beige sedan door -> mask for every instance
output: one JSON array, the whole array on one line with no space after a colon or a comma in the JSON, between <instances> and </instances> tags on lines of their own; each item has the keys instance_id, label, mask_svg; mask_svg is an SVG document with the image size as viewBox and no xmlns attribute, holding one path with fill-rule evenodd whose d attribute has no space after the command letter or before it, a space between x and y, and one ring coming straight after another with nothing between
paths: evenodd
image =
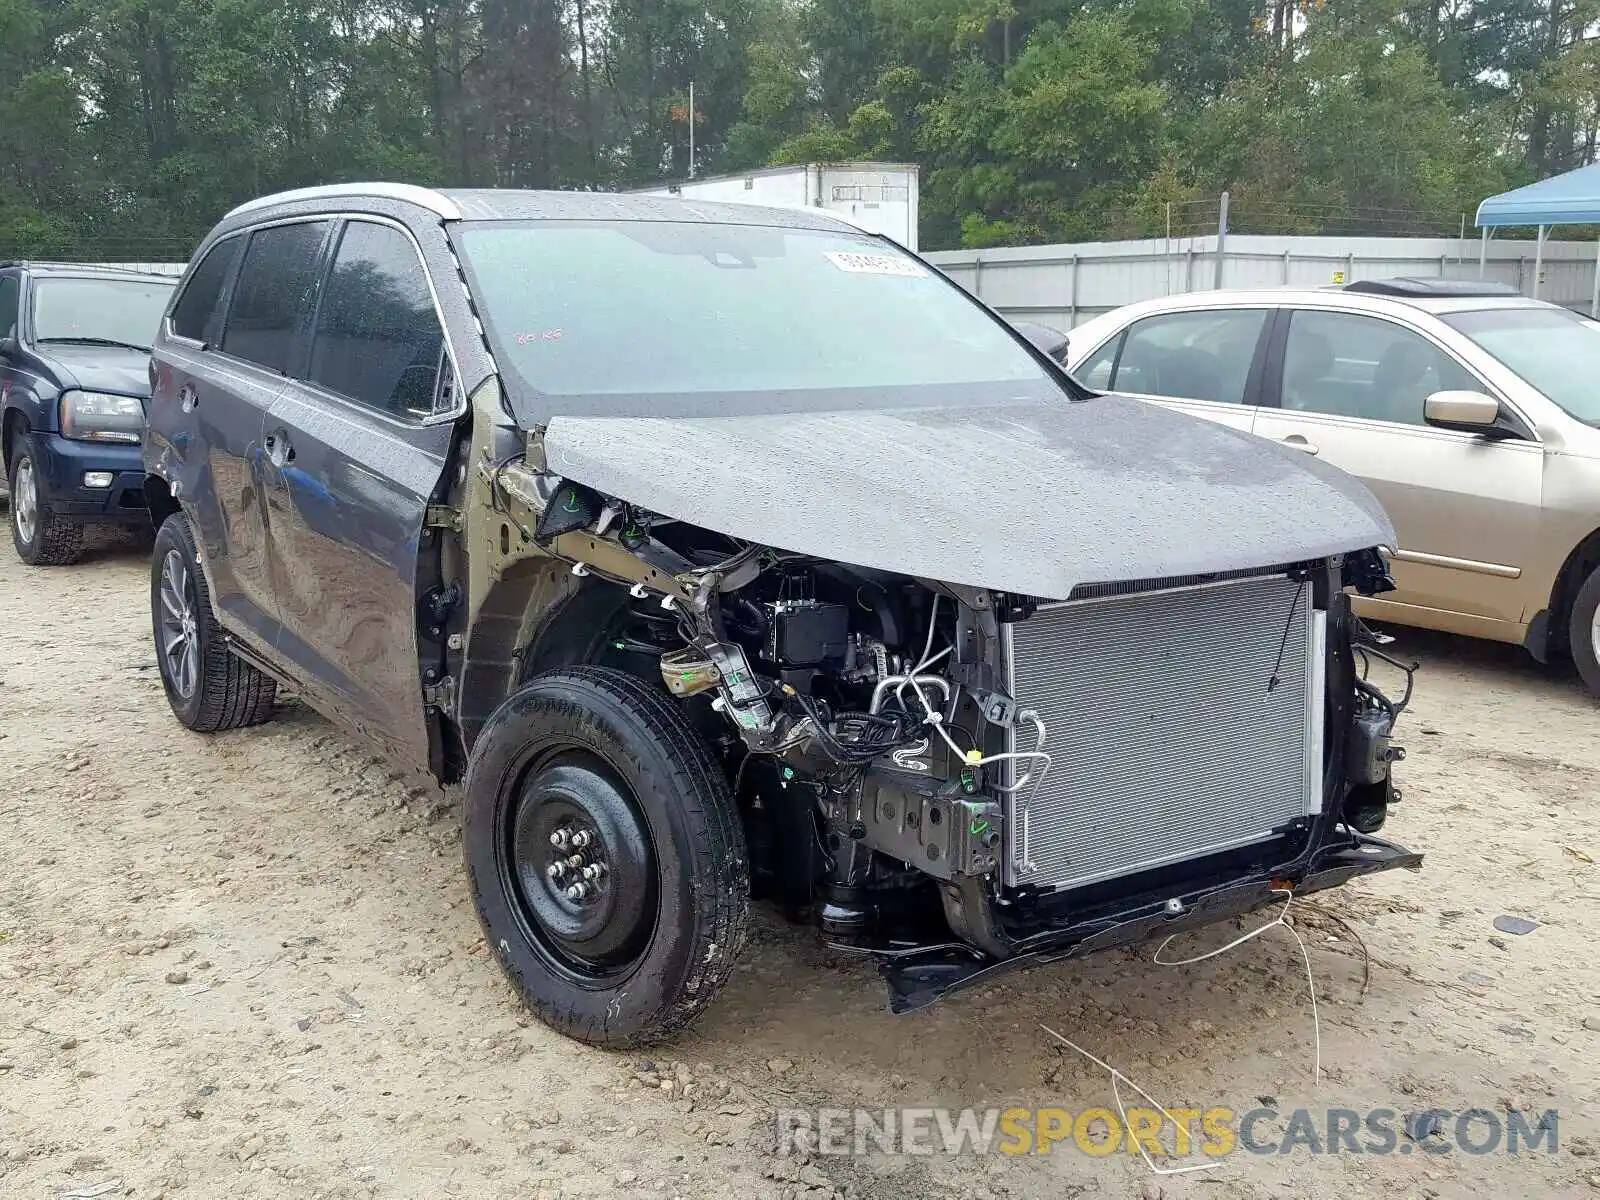
<instances>
[{"instance_id":1,"label":"beige sedan door","mask_svg":"<svg viewBox=\"0 0 1600 1200\"><path fill-rule=\"evenodd\" d=\"M1450 389L1491 390L1449 354L1420 333L1384 317L1302 308L1291 313L1278 377L1268 382L1265 398L1281 397L1281 406L1259 409L1254 432L1310 453L1363 479L1387 509L1400 542L1392 569L1399 590L1362 606L1373 617L1518 642L1529 617L1518 582L1538 537L1543 457L1538 442L1435 429L1423 422L1423 401L1432 392Z\"/></svg>"}]
</instances>

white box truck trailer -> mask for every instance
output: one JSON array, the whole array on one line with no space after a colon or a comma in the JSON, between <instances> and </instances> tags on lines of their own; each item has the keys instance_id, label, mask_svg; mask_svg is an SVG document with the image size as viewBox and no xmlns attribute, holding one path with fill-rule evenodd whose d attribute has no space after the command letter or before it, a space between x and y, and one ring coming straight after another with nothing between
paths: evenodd
<instances>
[{"instance_id":1,"label":"white box truck trailer","mask_svg":"<svg viewBox=\"0 0 1600 1200\"><path fill-rule=\"evenodd\" d=\"M866 163L812 164L766 168L739 174L691 179L637 190L650 194L677 194L688 198L789 207L816 207L842 215L868 231L885 235L914 252L917 248L918 204L918 168L916 164Z\"/></svg>"}]
</instances>

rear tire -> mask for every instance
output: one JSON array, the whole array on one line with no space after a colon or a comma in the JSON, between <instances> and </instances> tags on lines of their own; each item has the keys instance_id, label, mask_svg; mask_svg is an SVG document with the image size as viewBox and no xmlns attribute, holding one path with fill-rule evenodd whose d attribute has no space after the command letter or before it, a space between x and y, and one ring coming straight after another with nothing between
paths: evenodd
<instances>
[{"instance_id":1,"label":"rear tire","mask_svg":"<svg viewBox=\"0 0 1600 1200\"><path fill-rule=\"evenodd\" d=\"M1580 676L1592 694L1600 698L1600 568L1595 568L1577 593L1571 611L1568 632L1571 655Z\"/></svg>"},{"instance_id":2,"label":"rear tire","mask_svg":"<svg viewBox=\"0 0 1600 1200\"><path fill-rule=\"evenodd\" d=\"M631 675L600 667L568 667L545 672L522 686L491 716L475 743L465 785L464 858L488 944L528 1006L547 1024L574 1039L614 1049L669 1039L706 1008L725 983L747 934L749 879L745 841L736 806L711 749L672 698Z\"/></svg>"},{"instance_id":3,"label":"rear tire","mask_svg":"<svg viewBox=\"0 0 1600 1200\"><path fill-rule=\"evenodd\" d=\"M181 724L197 732L217 732L261 723L270 717L275 699L275 681L232 653L214 614L188 517L176 512L165 521L156 536L152 557L151 602L157 664L170 706Z\"/></svg>"},{"instance_id":4,"label":"rear tire","mask_svg":"<svg viewBox=\"0 0 1600 1200\"><path fill-rule=\"evenodd\" d=\"M19 558L28 565L41 566L69 565L77 559L83 548L84 522L60 517L52 511L42 483L28 436L23 434L18 437L9 467L10 521L14 546Z\"/></svg>"}]
</instances>

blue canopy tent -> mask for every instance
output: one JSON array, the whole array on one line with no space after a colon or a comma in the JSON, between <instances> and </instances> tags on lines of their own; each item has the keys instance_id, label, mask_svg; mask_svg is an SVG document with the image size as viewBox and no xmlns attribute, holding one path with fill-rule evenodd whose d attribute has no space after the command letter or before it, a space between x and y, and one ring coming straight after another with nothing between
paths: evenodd
<instances>
[{"instance_id":1,"label":"blue canopy tent","mask_svg":"<svg viewBox=\"0 0 1600 1200\"><path fill-rule=\"evenodd\" d=\"M1488 198L1479 205L1475 223L1483 230L1480 247L1480 278L1486 265L1488 239L1493 228L1532 225L1537 227L1534 297L1538 297L1544 242L1547 228L1561 224L1600 224L1600 164L1593 164ZM1597 247L1597 267L1590 315L1600 315L1600 247Z\"/></svg>"}]
</instances>

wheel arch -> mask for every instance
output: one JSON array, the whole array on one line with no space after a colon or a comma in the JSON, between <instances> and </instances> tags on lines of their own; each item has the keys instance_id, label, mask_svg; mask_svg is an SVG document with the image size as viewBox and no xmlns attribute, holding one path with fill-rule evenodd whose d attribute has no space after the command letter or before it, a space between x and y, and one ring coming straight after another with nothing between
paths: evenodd
<instances>
[{"instance_id":1,"label":"wheel arch","mask_svg":"<svg viewBox=\"0 0 1600 1200\"><path fill-rule=\"evenodd\" d=\"M1563 563L1552 589L1547 609L1535 619L1534 628L1543 627L1539 637L1530 637L1528 648L1535 657L1545 662L1554 654L1569 654L1567 630L1572 605L1581 587L1591 572L1600 567L1600 529L1595 529L1576 545Z\"/></svg>"},{"instance_id":2,"label":"wheel arch","mask_svg":"<svg viewBox=\"0 0 1600 1200\"><path fill-rule=\"evenodd\" d=\"M31 427L28 418L21 408L9 404L0 415L0 472L8 470L16 439Z\"/></svg>"},{"instance_id":3,"label":"wheel arch","mask_svg":"<svg viewBox=\"0 0 1600 1200\"><path fill-rule=\"evenodd\" d=\"M608 632L631 599L625 587L594 577L575 578L566 562L541 556L512 563L493 584L471 618L461 672L457 720L464 745L469 753L488 718L518 685L537 672L565 666L598 665Z\"/></svg>"},{"instance_id":4,"label":"wheel arch","mask_svg":"<svg viewBox=\"0 0 1600 1200\"><path fill-rule=\"evenodd\" d=\"M181 510L181 506L173 495L166 480L156 475L147 473L144 480L143 489L148 507L152 529L158 531L168 518Z\"/></svg>"}]
</instances>

